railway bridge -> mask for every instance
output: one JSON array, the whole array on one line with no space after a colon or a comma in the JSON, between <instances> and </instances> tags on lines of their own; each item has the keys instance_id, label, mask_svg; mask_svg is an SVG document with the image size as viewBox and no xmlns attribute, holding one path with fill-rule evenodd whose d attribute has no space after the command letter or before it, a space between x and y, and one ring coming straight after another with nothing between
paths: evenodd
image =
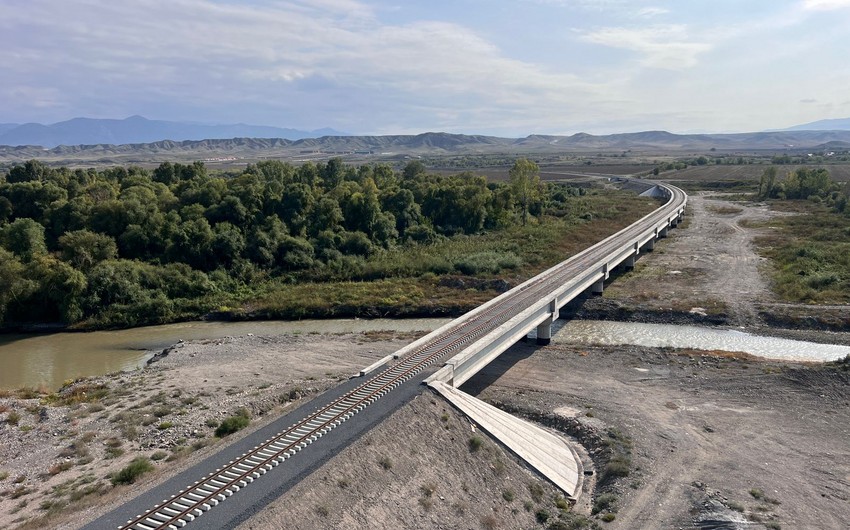
<instances>
[{"instance_id":1,"label":"railway bridge","mask_svg":"<svg viewBox=\"0 0 850 530\"><path fill-rule=\"evenodd\" d=\"M211 456L196 466L90 524L86 528L112 528L143 530L181 528L190 524L192 528L222 528L234 526L297 480L288 474L303 476L320 466L329 456L316 456L323 451L332 454L346 445L339 432L353 429L354 437L366 428L355 424L378 423L382 418L375 410L390 410L410 397L425 382L442 389L443 396L450 393L535 328L538 343L547 344L551 337L551 326L564 305L585 292L601 293L614 267L632 267L640 254L653 248L656 241L681 221L688 197L680 188L660 183L647 191L667 199L663 205L637 222L410 344L383 361L363 370L359 377L319 398L238 443ZM302 454L298 454L315 442L319 445ZM357 416L361 421L348 421Z\"/></svg>"}]
</instances>

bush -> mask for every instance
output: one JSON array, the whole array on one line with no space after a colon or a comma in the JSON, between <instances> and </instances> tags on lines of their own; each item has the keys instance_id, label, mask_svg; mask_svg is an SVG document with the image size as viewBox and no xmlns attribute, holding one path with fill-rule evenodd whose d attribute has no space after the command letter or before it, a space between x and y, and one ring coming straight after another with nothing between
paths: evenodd
<instances>
[{"instance_id":1,"label":"bush","mask_svg":"<svg viewBox=\"0 0 850 530\"><path fill-rule=\"evenodd\" d=\"M244 413L239 413L239 414L225 418L216 429L215 436L220 437L220 438L236 432L248 426L250 422L250 418Z\"/></svg>"},{"instance_id":2,"label":"bush","mask_svg":"<svg viewBox=\"0 0 850 530\"><path fill-rule=\"evenodd\" d=\"M20 414L14 411L10 411L7 416L6 418L6 422L10 425L17 426L19 422L21 417Z\"/></svg>"},{"instance_id":3,"label":"bush","mask_svg":"<svg viewBox=\"0 0 850 530\"><path fill-rule=\"evenodd\" d=\"M149 459L145 457L137 457L129 464L111 477L111 481L113 485L134 483L140 476L154 468Z\"/></svg>"},{"instance_id":4,"label":"bush","mask_svg":"<svg viewBox=\"0 0 850 530\"><path fill-rule=\"evenodd\" d=\"M483 443L483 439L478 436L472 436L468 441L468 445L470 452L476 452L482 447Z\"/></svg>"},{"instance_id":5,"label":"bush","mask_svg":"<svg viewBox=\"0 0 850 530\"><path fill-rule=\"evenodd\" d=\"M592 509L592 514L595 515L603 511L617 511L613 508L616 506L617 499L617 495L610 493L603 493L595 499Z\"/></svg>"},{"instance_id":6,"label":"bush","mask_svg":"<svg viewBox=\"0 0 850 530\"><path fill-rule=\"evenodd\" d=\"M529 491L534 502L539 503L542 501L544 493L543 487L538 483L529 484Z\"/></svg>"}]
</instances>

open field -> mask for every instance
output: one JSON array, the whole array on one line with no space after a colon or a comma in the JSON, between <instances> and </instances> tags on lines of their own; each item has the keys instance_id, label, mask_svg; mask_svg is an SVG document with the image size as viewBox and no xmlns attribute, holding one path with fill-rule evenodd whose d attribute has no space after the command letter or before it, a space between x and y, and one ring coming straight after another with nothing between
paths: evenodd
<instances>
[{"instance_id":1,"label":"open field","mask_svg":"<svg viewBox=\"0 0 850 530\"><path fill-rule=\"evenodd\" d=\"M752 181L757 184L760 177L766 168L771 166L768 159L764 164L736 165L722 165L692 166L685 169L667 172L661 175L665 180L687 182L748 181ZM843 163L825 164L819 165L815 164L803 166L787 165L775 165L780 179L788 172L794 171L800 167L805 167L810 169L823 168L828 170L833 180L844 182L850 181L850 164Z\"/></svg>"}]
</instances>

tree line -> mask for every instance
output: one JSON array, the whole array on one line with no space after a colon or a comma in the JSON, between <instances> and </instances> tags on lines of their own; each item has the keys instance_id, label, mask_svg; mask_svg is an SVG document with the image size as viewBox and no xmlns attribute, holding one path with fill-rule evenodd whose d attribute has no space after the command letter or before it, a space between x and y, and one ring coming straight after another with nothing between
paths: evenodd
<instances>
[{"instance_id":1,"label":"tree line","mask_svg":"<svg viewBox=\"0 0 850 530\"><path fill-rule=\"evenodd\" d=\"M767 199L807 200L815 202L824 202L838 213L850 213L850 208L847 207L849 190L847 185L836 182L832 179L828 170L823 168L810 168L802 167L788 172L780 181L776 167L772 166L765 169L760 178L757 193L757 198L762 200Z\"/></svg>"},{"instance_id":2,"label":"tree line","mask_svg":"<svg viewBox=\"0 0 850 530\"><path fill-rule=\"evenodd\" d=\"M447 176L428 174L420 161L410 162L399 172L385 164L350 166L336 158L323 163L307 163L297 166L278 161L262 161L230 174L211 174L201 162L185 164L167 162L152 170L135 166L92 169L51 168L35 160L11 167L0 179L0 322L76 322L109 311L127 313L127 322L157 321L157 316L177 310L198 311L199 300L219 292L237 290L258 281L284 276L292 281L359 279L368 257L401 246L431 244L443 238L505 228L538 217L547 209L557 211L582 190L540 183L536 163L517 160L509 182L492 182L470 173Z\"/></svg>"}]
</instances>

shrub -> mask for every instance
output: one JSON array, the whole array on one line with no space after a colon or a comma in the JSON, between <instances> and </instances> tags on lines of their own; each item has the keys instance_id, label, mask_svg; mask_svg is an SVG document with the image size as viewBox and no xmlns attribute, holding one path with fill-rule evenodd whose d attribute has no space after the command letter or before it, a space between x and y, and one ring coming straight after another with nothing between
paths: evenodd
<instances>
[{"instance_id":1,"label":"shrub","mask_svg":"<svg viewBox=\"0 0 850 530\"><path fill-rule=\"evenodd\" d=\"M157 451L150 456L150 459L154 461L158 461L163 459L167 457L169 455L164 451L159 450L161 451Z\"/></svg>"},{"instance_id":2,"label":"shrub","mask_svg":"<svg viewBox=\"0 0 850 530\"><path fill-rule=\"evenodd\" d=\"M607 522L611 522L615 520L617 516L613 513L605 513L601 518L602 521Z\"/></svg>"},{"instance_id":3,"label":"shrub","mask_svg":"<svg viewBox=\"0 0 850 530\"><path fill-rule=\"evenodd\" d=\"M539 503L542 501L544 493L543 487L538 483L529 484L529 491L534 502Z\"/></svg>"},{"instance_id":4,"label":"shrub","mask_svg":"<svg viewBox=\"0 0 850 530\"><path fill-rule=\"evenodd\" d=\"M379 459L379 464L384 470L388 470L392 468L393 466L392 460L388 457L384 456Z\"/></svg>"},{"instance_id":5,"label":"shrub","mask_svg":"<svg viewBox=\"0 0 850 530\"><path fill-rule=\"evenodd\" d=\"M472 436L468 441L469 452L476 452L482 447L483 443L483 439L479 436Z\"/></svg>"},{"instance_id":6,"label":"shrub","mask_svg":"<svg viewBox=\"0 0 850 530\"><path fill-rule=\"evenodd\" d=\"M216 429L215 436L219 437L223 437L238 431L248 426L250 422L250 418L244 413L240 412L239 414L225 418Z\"/></svg>"},{"instance_id":7,"label":"shrub","mask_svg":"<svg viewBox=\"0 0 850 530\"><path fill-rule=\"evenodd\" d=\"M555 500L555 504L558 509L566 511L570 509L570 505L568 501L563 497L562 496L558 496Z\"/></svg>"},{"instance_id":8,"label":"shrub","mask_svg":"<svg viewBox=\"0 0 850 530\"><path fill-rule=\"evenodd\" d=\"M543 509L538 509L535 513L535 518L537 522L543 524L547 522L550 518L550 514L547 510Z\"/></svg>"},{"instance_id":9,"label":"shrub","mask_svg":"<svg viewBox=\"0 0 850 530\"><path fill-rule=\"evenodd\" d=\"M153 466L148 458L144 457L137 457L126 466L111 477L111 481L113 485L134 483L140 476L147 472L152 470Z\"/></svg>"},{"instance_id":10,"label":"shrub","mask_svg":"<svg viewBox=\"0 0 850 530\"><path fill-rule=\"evenodd\" d=\"M10 411L7 416L6 418L6 422L10 425L17 426L19 422L21 417L20 414L15 411Z\"/></svg>"},{"instance_id":11,"label":"shrub","mask_svg":"<svg viewBox=\"0 0 850 530\"><path fill-rule=\"evenodd\" d=\"M595 515L603 511L613 511L617 501L617 495L610 493L603 493L596 498L593 504L592 510L592 514Z\"/></svg>"},{"instance_id":12,"label":"shrub","mask_svg":"<svg viewBox=\"0 0 850 530\"><path fill-rule=\"evenodd\" d=\"M515 498L515 494L513 490L509 489L507 489L502 492L502 496L504 500L508 502L512 502Z\"/></svg>"}]
</instances>

